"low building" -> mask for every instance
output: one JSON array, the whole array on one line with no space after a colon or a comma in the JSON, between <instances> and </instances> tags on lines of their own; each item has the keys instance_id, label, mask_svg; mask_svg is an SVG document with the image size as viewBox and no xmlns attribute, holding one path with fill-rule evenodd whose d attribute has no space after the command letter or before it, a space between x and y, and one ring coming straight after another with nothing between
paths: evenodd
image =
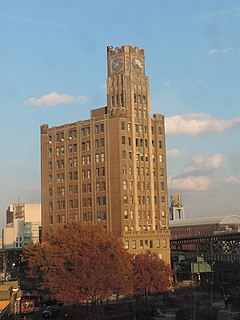
<instances>
[{"instance_id":1,"label":"low building","mask_svg":"<svg viewBox=\"0 0 240 320\"><path fill-rule=\"evenodd\" d=\"M170 220L171 239L174 239L182 237L201 236L205 236L228 233L240 232L240 215L227 215L225 216L205 217L189 219L179 219L171 221Z\"/></svg>"}]
</instances>

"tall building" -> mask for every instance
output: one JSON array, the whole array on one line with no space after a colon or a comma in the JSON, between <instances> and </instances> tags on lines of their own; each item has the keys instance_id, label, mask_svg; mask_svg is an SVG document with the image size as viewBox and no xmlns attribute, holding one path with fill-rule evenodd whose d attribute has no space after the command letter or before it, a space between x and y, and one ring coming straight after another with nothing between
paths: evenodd
<instances>
[{"instance_id":1,"label":"tall building","mask_svg":"<svg viewBox=\"0 0 240 320\"><path fill-rule=\"evenodd\" d=\"M76 220L88 221L95 224L101 222L105 229L122 238L126 248L133 253L139 253L147 249L157 252L164 261L170 262L169 229L165 137L164 116L159 114L150 115L150 103L149 80L145 73L144 50L126 45L121 47L115 48L110 45L107 49L107 64L108 68L107 89L107 106L91 110L90 119L50 128L47 124L41 126L42 223L43 240L51 228L67 221Z\"/></svg>"},{"instance_id":2,"label":"tall building","mask_svg":"<svg viewBox=\"0 0 240 320\"><path fill-rule=\"evenodd\" d=\"M3 249L7 250L10 249L20 249L30 242L39 242L40 238L41 214L41 204L23 204L17 203L19 204L11 204L8 208L6 212L6 225L2 231L2 237Z\"/></svg>"}]
</instances>

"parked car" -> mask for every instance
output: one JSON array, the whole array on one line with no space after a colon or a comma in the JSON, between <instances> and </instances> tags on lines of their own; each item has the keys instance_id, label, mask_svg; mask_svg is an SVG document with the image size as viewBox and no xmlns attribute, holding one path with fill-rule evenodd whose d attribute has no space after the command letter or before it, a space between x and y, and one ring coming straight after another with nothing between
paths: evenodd
<instances>
[{"instance_id":1,"label":"parked car","mask_svg":"<svg viewBox=\"0 0 240 320\"><path fill-rule=\"evenodd\" d=\"M55 316L59 314L60 312L60 308L58 306L52 305L51 306L47 306L45 310L42 312L42 316L45 318L50 318Z\"/></svg>"}]
</instances>

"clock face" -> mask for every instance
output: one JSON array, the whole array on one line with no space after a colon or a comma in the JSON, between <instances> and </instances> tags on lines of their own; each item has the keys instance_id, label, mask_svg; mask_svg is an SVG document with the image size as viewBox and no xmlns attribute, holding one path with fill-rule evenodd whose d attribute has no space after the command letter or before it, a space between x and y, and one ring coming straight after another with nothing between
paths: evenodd
<instances>
[{"instance_id":1,"label":"clock face","mask_svg":"<svg viewBox=\"0 0 240 320\"><path fill-rule=\"evenodd\" d=\"M132 65L135 70L143 70L143 65L140 59L138 58L134 58L132 61Z\"/></svg>"},{"instance_id":2,"label":"clock face","mask_svg":"<svg viewBox=\"0 0 240 320\"><path fill-rule=\"evenodd\" d=\"M119 71L122 67L122 63L123 65L122 60L122 59L118 57L119 58L115 58L112 63L112 67L114 71Z\"/></svg>"}]
</instances>

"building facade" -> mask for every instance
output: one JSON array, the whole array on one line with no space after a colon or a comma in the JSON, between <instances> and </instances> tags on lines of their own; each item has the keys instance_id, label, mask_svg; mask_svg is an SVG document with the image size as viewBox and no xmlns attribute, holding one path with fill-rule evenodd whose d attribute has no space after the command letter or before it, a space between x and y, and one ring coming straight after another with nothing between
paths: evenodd
<instances>
[{"instance_id":1,"label":"building facade","mask_svg":"<svg viewBox=\"0 0 240 320\"><path fill-rule=\"evenodd\" d=\"M165 137L164 116L159 114L150 115L150 103L149 80L145 73L145 64L144 51L139 48L128 46L123 46L118 48L108 47L107 52L108 75L107 82L107 106L92 110L90 119L50 128L47 124L41 125L41 168L42 190L42 231L44 240L48 231L53 227L71 220L80 220L96 224L100 222L106 230L123 239L126 248L133 253L140 253L147 249L157 252L161 258L170 263L170 258L167 183Z\"/></svg>"},{"instance_id":2,"label":"building facade","mask_svg":"<svg viewBox=\"0 0 240 320\"><path fill-rule=\"evenodd\" d=\"M179 193L173 193L170 198L170 204L171 204L169 209L170 213L170 221L175 220L180 220L185 219L185 211L181 196Z\"/></svg>"},{"instance_id":3,"label":"building facade","mask_svg":"<svg viewBox=\"0 0 240 320\"><path fill-rule=\"evenodd\" d=\"M30 242L39 242L40 238L41 214L41 204L17 204L11 204L8 208L6 212L6 225L2 231L2 241L4 250L13 249L20 249Z\"/></svg>"}]
</instances>

